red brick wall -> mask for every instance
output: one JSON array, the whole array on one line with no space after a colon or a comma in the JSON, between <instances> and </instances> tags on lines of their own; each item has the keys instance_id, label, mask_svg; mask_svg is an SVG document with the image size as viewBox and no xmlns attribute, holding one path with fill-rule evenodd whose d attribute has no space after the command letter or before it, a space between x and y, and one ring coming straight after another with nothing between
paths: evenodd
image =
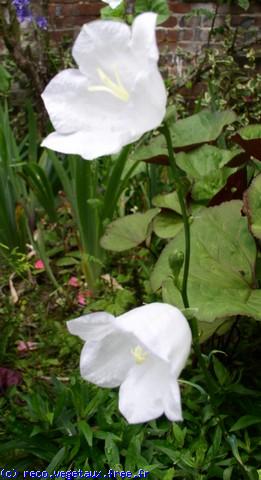
<instances>
[{"instance_id":1,"label":"red brick wall","mask_svg":"<svg viewBox=\"0 0 261 480\"><path fill-rule=\"evenodd\" d=\"M202 3L190 3L179 0L169 0L171 12L171 16L166 23L158 27L158 41L161 46L167 46L171 52L175 52L177 47L184 48L189 51L196 52L200 50L207 42L211 25L211 21L203 15L199 17L187 18L186 15L193 9L198 8L202 8L215 11L216 4L212 2ZM101 7L106 6L103 2L95 0L51 0L49 6L49 20L53 33L54 38L58 40L65 35L74 36L77 32L82 24L95 19L99 17L99 12ZM251 7L246 11L236 6L220 6L218 10L218 15L215 26L220 26L224 24L227 15L231 15L231 23L233 27L238 27L242 34L242 42L252 41L254 36L258 36L258 29L260 33L261 21L261 1L251 1ZM212 38L212 43L219 42L222 36Z\"/></svg>"}]
</instances>

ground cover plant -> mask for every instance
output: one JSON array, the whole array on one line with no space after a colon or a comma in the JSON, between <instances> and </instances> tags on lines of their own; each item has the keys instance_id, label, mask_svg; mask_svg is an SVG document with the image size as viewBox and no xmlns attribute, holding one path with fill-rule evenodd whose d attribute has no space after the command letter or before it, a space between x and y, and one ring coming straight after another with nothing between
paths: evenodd
<instances>
[{"instance_id":1,"label":"ground cover plant","mask_svg":"<svg viewBox=\"0 0 261 480\"><path fill-rule=\"evenodd\" d=\"M48 124L34 97L27 103L21 135L10 102L10 75L6 67L0 70L1 89L0 128L0 254L1 258L0 357L0 476L23 478L23 471L44 471L46 478L60 471L61 478L74 478L73 471L82 476L125 478L124 472L131 472L127 477L162 479L260 479L260 436L261 410L258 362L260 355L259 322L261 318L260 205L261 182L260 163L261 130L258 106L258 80L242 75L245 92L251 91L253 108L243 108L234 82L229 96L226 91L226 66L220 57L206 53L210 68L201 75L208 80L207 90L195 102L195 108L187 111L170 78L163 79L158 67L159 54L155 36L156 23L167 20L169 10L167 1L130 3L110 0L101 12L102 20L84 25L73 45L72 57L45 86L42 97L52 125ZM16 29L26 20L36 29L47 30L47 20L35 13L29 1L9 2ZM230 68L237 72L234 59L229 59ZM249 60L254 77L254 61L251 53Z\"/></svg>"}]
</instances>

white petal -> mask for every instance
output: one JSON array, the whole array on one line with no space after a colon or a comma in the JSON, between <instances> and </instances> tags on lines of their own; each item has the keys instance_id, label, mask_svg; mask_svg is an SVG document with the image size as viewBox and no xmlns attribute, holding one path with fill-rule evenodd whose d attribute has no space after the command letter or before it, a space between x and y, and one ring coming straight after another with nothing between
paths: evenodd
<instances>
[{"instance_id":1,"label":"white petal","mask_svg":"<svg viewBox=\"0 0 261 480\"><path fill-rule=\"evenodd\" d=\"M108 131L104 132L96 131L86 132L82 131L71 134L64 135L54 132L47 136L44 140L41 145L52 150L63 153L72 154L77 154L88 160L92 160L101 156L109 154L114 154L119 152L123 145L127 144L130 142L122 140L126 138L127 132L124 134L121 132L112 132Z\"/></svg>"},{"instance_id":2,"label":"white petal","mask_svg":"<svg viewBox=\"0 0 261 480\"><path fill-rule=\"evenodd\" d=\"M133 334L155 355L164 360L171 363L172 374L177 378L184 367L190 351L192 337L190 328L186 319L180 311L176 307L162 303L152 303L134 309L118 317L114 320L114 324L123 331Z\"/></svg>"},{"instance_id":3,"label":"white petal","mask_svg":"<svg viewBox=\"0 0 261 480\"><path fill-rule=\"evenodd\" d=\"M106 3L110 5L109 6L113 9L114 9L123 1L121 0L102 0Z\"/></svg>"},{"instance_id":4,"label":"white petal","mask_svg":"<svg viewBox=\"0 0 261 480\"><path fill-rule=\"evenodd\" d=\"M119 393L119 410L129 423L139 423L146 422L161 416L164 412L164 399L168 393L169 373L167 365L162 361L153 357L149 357L143 364L134 366L129 372L126 379L121 385Z\"/></svg>"},{"instance_id":5,"label":"white petal","mask_svg":"<svg viewBox=\"0 0 261 480\"><path fill-rule=\"evenodd\" d=\"M49 83L42 94L42 98L44 102L52 123L54 126L60 133L65 134L72 133L78 130L86 128L88 125L88 116L86 111L88 102L88 85L86 77L78 70L74 69L67 69L56 75Z\"/></svg>"},{"instance_id":6,"label":"white petal","mask_svg":"<svg viewBox=\"0 0 261 480\"><path fill-rule=\"evenodd\" d=\"M152 66L146 70L141 71L136 77L133 95L133 103L129 107L130 112L128 116L128 122L136 131L137 138L139 137L148 131L158 127L161 123L165 115L167 99L167 95L163 80L156 66Z\"/></svg>"},{"instance_id":7,"label":"white petal","mask_svg":"<svg viewBox=\"0 0 261 480\"><path fill-rule=\"evenodd\" d=\"M163 400L164 404L164 412L167 417L170 421L181 421L183 420L182 413L181 401L180 390L179 385L176 379L177 378L171 377L168 385L169 387Z\"/></svg>"},{"instance_id":8,"label":"white petal","mask_svg":"<svg viewBox=\"0 0 261 480\"><path fill-rule=\"evenodd\" d=\"M99 341L109 334L115 331L115 328L112 323L114 316L106 312L98 312L84 315L73 320L67 321L67 328L71 334L79 336L82 340L87 341Z\"/></svg>"},{"instance_id":9,"label":"white petal","mask_svg":"<svg viewBox=\"0 0 261 480\"><path fill-rule=\"evenodd\" d=\"M137 53L137 55L141 56L145 59L149 59L157 62L159 57L159 53L156 41L156 36L155 32L157 16L155 13L147 12L140 15L134 20L132 28L132 47Z\"/></svg>"},{"instance_id":10,"label":"white petal","mask_svg":"<svg viewBox=\"0 0 261 480\"><path fill-rule=\"evenodd\" d=\"M128 59L124 57L127 53L131 36L131 29L124 23L116 21L107 21L97 20L84 25L73 46L72 54L80 69L91 81L95 79L95 75L97 67L105 69L106 65L108 66L112 63L118 66L122 64L122 62L127 65Z\"/></svg>"},{"instance_id":11,"label":"white petal","mask_svg":"<svg viewBox=\"0 0 261 480\"><path fill-rule=\"evenodd\" d=\"M133 345L132 340L132 336L117 331L117 332L109 334L100 341L94 342L89 342L85 344L81 353L80 366L81 376L86 380L97 385L104 387L116 387L120 385L126 377L127 374L133 364L133 356L131 352Z\"/></svg>"}]
</instances>

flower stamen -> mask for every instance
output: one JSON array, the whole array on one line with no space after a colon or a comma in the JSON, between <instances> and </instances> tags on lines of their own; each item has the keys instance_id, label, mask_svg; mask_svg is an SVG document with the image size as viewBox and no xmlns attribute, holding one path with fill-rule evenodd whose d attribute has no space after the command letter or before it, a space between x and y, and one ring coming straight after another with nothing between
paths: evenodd
<instances>
[{"instance_id":1,"label":"flower stamen","mask_svg":"<svg viewBox=\"0 0 261 480\"><path fill-rule=\"evenodd\" d=\"M140 346L137 346L131 350L131 352L134 357L135 363L139 365L144 363L148 355L148 353L143 350Z\"/></svg>"},{"instance_id":2,"label":"flower stamen","mask_svg":"<svg viewBox=\"0 0 261 480\"><path fill-rule=\"evenodd\" d=\"M104 85L93 85L88 87L88 90L92 92L97 91L103 91L107 92L111 94L122 101L126 102L128 101L130 96L129 93L122 83L120 76L117 70L118 69L114 69L114 76L116 81L112 80L101 68L97 68L97 71L101 81Z\"/></svg>"}]
</instances>

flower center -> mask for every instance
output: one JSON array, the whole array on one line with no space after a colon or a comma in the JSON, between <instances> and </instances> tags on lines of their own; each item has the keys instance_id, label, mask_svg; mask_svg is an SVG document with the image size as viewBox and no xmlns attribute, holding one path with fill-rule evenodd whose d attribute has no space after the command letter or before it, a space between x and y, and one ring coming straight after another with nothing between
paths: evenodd
<instances>
[{"instance_id":1,"label":"flower center","mask_svg":"<svg viewBox=\"0 0 261 480\"><path fill-rule=\"evenodd\" d=\"M109 93L116 97L122 101L127 102L129 99L129 93L123 85L118 72L117 69L114 69L114 74L115 80L111 79L101 68L97 68L97 72L101 81L103 85L93 85L88 87L88 90L92 92L97 91L104 91Z\"/></svg>"},{"instance_id":2,"label":"flower center","mask_svg":"<svg viewBox=\"0 0 261 480\"><path fill-rule=\"evenodd\" d=\"M137 346L131 350L131 352L134 358L136 364L143 364L146 359L148 355L140 346Z\"/></svg>"}]
</instances>

